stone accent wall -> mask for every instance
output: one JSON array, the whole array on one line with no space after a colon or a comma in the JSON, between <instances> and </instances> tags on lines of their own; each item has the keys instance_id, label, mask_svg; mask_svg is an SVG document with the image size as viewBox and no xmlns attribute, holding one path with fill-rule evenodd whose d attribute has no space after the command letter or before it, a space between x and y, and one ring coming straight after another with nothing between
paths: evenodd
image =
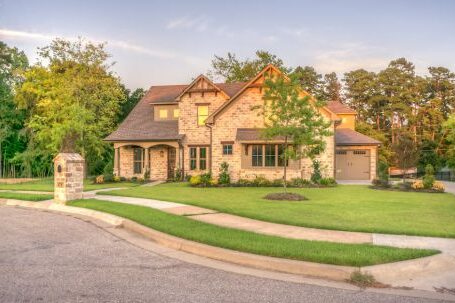
<instances>
[{"instance_id":1,"label":"stone accent wall","mask_svg":"<svg viewBox=\"0 0 455 303\"><path fill-rule=\"evenodd\" d=\"M337 146L336 149L339 150L353 150L351 149L359 150L370 150L370 180L376 179L377 177L377 167L378 155L377 146Z\"/></svg>"},{"instance_id":2,"label":"stone accent wall","mask_svg":"<svg viewBox=\"0 0 455 303\"><path fill-rule=\"evenodd\" d=\"M133 147L129 146L124 146L126 147L121 147L119 148L120 158L120 164L119 162L120 170L120 176L129 179L133 177L134 176L138 177L142 177L142 174L138 175L139 174L134 174L134 168L133 164L134 158Z\"/></svg>"},{"instance_id":3,"label":"stone accent wall","mask_svg":"<svg viewBox=\"0 0 455 303\"><path fill-rule=\"evenodd\" d=\"M238 128L264 128L264 118L251 110L252 106L263 104L262 93L259 88L249 88L234 102L219 115L215 120L212 136L213 142L212 148L213 172L214 176L218 175L220 164L224 161L228 162L230 166L229 168L232 180L236 181L241 178L251 179L257 176L263 176L268 179L277 179L282 178L283 174L282 168L269 168L247 169L242 168L241 159L243 144L239 142L233 143L233 155L222 155L222 141L235 141L236 137L236 132ZM317 159L321 161L324 176L329 177L334 177L334 135L326 138L327 142L326 151ZM310 178L312 171L310 159L301 159L301 166L297 169L288 169L288 177L291 178L297 177ZM333 133L333 123L331 129Z\"/></svg>"},{"instance_id":4,"label":"stone accent wall","mask_svg":"<svg viewBox=\"0 0 455 303\"><path fill-rule=\"evenodd\" d=\"M74 153L59 153L54 160L54 198L57 203L64 203L71 200L82 199L83 197L84 162L85 162L81 155Z\"/></svg>"}]
</instances>

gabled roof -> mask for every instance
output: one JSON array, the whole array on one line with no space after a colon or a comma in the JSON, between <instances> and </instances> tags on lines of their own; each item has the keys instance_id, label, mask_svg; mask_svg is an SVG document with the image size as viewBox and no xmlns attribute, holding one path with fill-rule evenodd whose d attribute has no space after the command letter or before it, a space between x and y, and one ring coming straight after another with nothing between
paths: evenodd
<instances>
[{"instance_id":1,"label":"gabled roof","mask_svg":"<svg viewBox=\"0 0 455 303\"><path fill-rule=\"evenodd\" d=\"M344 104L339 101L329 101L326 106L327 108L336 114L356 114L356 111Z\"/></svg>"},{"instance_id":2,"label":"gabled roof","mask_svg":"<svg viewBox=\"0 0 455 303\"><path fill-rule=\"evenodd\" d=\"M153 86L147 91L146 95L142 98L123 122L119 125L118 129L105 138L106 141L130 141L177 140L181 138L178 132L178 120L164 121L154 121L154 104L177 104L176 99L188 85L167 85L165 86ZM245 84L243 81L242 83L229 83L215 84L229 96L235 95Z\"/></svg>"},{"instance_id":3,"label":"gabled roof","mask_svg":"<svg viewBox=\"0 0 455 303\"><path fill-rule=\"evenodd\" d=\"M208 83L211 87L212 86L215 91L222 93L227 97L225 98L229 98L229 95L221 89L214 83L204 75L202 74L201 74L186 87L176 98L176 101L180 101L181 98L185 93L190 92L193 87L197 85L200 81L204 81Z\"/></svg>"},{"instance_id":4,"label":"gabled roof","mask_svg":"<svg viewBox=\"0 0 455 303\"><path fill-rule=\"evenodd\" d=\"M335 132L335 142L337 146L345 146L358 145L356 146L363 145L379 145L382 143L381 142L365 135L355 131L351 129L336 129Z\"/></svg>"}]
</instances>

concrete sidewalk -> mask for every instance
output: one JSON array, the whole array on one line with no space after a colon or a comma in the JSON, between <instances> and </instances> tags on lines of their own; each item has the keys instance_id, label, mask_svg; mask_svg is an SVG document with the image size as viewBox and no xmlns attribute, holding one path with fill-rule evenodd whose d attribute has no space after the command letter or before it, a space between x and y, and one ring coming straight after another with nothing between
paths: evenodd
<instances>
[{"instance_id":1,"label":"concrete sidewalk","mask_svg":"<svg viewBox=\"0 0 455 303\"><path fill-rule=\"evenodd\" d=\"M156 209L177 215L181 215L196 220L220 226L244 230L264 234L278 236L287 238L333 242L342 243L369 243L377 245L384 245L398 247L437 249L445 253L455 256L455 239L396 235L376 234L370 233L328 230L280 224L262 221L214 211L214 210L187 205L180 203L171 202L149 199L104 195L94 195L94 199L144 206Z\"/></svg>"}]
</instances>

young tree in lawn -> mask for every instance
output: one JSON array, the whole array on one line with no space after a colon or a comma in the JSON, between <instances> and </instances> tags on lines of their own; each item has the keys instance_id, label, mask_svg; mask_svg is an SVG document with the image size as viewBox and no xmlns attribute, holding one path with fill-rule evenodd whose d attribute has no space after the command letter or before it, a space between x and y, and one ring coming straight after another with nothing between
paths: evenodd
<instances>
[{"instance_id":1,"label":"young tree in lawn","mask_svg":"<svg viewBox=\"0 0 455 303\"><path fill-rule=\"evenodd\" d=\"M400 169L402 169L403 173L402 181L405 182L405 176L409 169L416 166L418 159L418 155L419 155L416 143L414 141L411 135L401 132L397 134L396 140L392 146L392 149L395 155L396 162Z\"/></svg>"},{"instance_id":2,"label":"young tree in lawn","mask_svg":"<svg viewBox=\"0 0 455 303\"><path fill-rule=\"evenodd\" d=\"M254 109L259 109L260 115L264 115L265 119L265 127L263 131L263 135L264 139L283 138L284 143L283 152L280 156L283 161L283 179L284 191L287 192L287 164L289 159L296 160L306 157L313 158L325 149L326 141L326 137L332 135L329 129L330 123L320 114L319 109L324 104L308 95L304 96L299 77L294 74L288 77L283 74L272 74L265 79L264 88L263 105L254 107Z\"/></svg>"}]
</instances>

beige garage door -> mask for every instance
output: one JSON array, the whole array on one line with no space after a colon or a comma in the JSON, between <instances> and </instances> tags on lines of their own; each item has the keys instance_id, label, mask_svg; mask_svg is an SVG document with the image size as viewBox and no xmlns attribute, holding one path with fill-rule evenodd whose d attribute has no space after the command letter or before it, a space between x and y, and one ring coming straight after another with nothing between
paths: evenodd
<instances>
[{"instance_id":1,"label":"beige garage door","mask_svg":"<svg viewBox=\"0 0 455 303\"><path fill-rule=\"evenodd\" d=\"M341 180L370 180L370 150L336 150L336 179Z\"/></svg>"}]
</instances>

